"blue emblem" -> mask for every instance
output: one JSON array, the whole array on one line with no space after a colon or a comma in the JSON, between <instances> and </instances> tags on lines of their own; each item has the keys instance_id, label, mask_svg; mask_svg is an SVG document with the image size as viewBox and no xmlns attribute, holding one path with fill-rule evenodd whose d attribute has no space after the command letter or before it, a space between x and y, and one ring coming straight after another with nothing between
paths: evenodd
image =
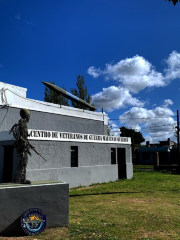
<instances>
[{"instance_id":1,"label":"blue emblem","mask_svg":"<svg viewBox=\"0 0 180 240\"><path fill-rule=\"evenodd\" d=\"M24 231L27 235L35 235L41 232L45 229L46 225L46 216L43 211L37 208L31 208L22 215L21 220L21 226Z\"/></svg>"}]
</instances>

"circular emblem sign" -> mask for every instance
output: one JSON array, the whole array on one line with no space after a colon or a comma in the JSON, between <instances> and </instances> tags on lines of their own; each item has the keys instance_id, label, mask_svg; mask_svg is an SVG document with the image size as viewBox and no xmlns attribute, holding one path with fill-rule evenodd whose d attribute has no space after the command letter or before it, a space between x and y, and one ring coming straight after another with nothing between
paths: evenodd
<instances>
[{"instance_id":1,"label":"circular emblem sign","mask_svg":"<svg viewBox=\"0 0 180 240\"><path fill-rule=\"evenodd\" d=\"M31 208L22 215L21 220L21 226L25 233L29 235L35 235L41 232L45 229L46 225L46 216L43 211L37 208Z\"/></svg>"}]
</instances>

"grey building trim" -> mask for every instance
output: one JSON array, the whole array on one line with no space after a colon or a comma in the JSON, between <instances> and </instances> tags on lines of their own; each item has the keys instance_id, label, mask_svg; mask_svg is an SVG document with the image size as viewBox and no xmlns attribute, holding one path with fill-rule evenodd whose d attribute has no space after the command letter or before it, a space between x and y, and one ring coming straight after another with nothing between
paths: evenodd
<instances>
[{"instance_id":1,"label":"grey building trim","mask_svg":"<svg viewBox=\"0 0 180 240\"><path fill-rule=\"evenodd\" d=\"M31 129L51 130L52 131L67 132L67 128L69 133L70 132L80 133L93 134L97 134L106 135L107 133L107 125L104 125L103 115L102 117L102 121L98 120L89 119L81 117L69 116L52 113L43 112L39 112L34 110L30 110L31 118L28 124L28 128ZM5 115L5 119L3 120L2 125L0 129L2 131L9 131L14 124L18 122L20 118L19 113L21 108L17 108L9 107L9 109L6 115L6 110L2 111L2 120Z\"/></svg>"}]
</instances>

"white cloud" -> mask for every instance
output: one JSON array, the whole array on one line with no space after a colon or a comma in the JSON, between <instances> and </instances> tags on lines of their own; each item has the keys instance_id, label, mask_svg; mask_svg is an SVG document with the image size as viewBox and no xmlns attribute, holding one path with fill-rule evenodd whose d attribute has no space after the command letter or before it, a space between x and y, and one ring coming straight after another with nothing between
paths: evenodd
<instances>
[{"instance_id":1,"label":"white cloud","mask_svg":"<svg viewBox=\"0 0 180 240\"><path fill-rule=\"evenodd\" d=\"M166 105L167 106L161 105L163 106L158 106L152 109L148 109L141 107L132 107L129 111L123 112L125 113L120 116L119 117L119 125L118 122L114 122L113 120L109 120L109 124L113 127L111 133L117 135L119 135L119 126L126 126L124 127L135 129L136 131L140 131L143 135L145 139L145 141L149 141L152 143L157 143L162 140L167 140L168 136L169 138L170 136L171 140L176 141L176 137L174 135L176 123L176 119L172 117L176 114ZM170 99L166 99L162 102L166 104L172 105L173 103Z\"/></svg>"},{"instance_id":2,"label":"white cloud","mask_svg":"<svg viewBox=\"0 0 180 240\"><path fill-rule=\"evenodd\" d=\"M100 69L96 69L93 65L92 67L88 68L87 73L95 78L99 77L101 73Z\"/></svg>"},{"instance_id":3,"label":"white cloud","mask_svg":"<svg viewBox=\"0 0 180 240\"><path fill-rule=\"evenodd\" d=\"M115 80L119 82L130 91L133 93L137 93L147 87L157 87L164 86L166 85L166 81L163 77L162 73L157 72L154 68L151 63L141 56L136 55L136 56L122 60L117 63L113 64L106 64L106 68L102 71L99 69L94 68L96 67L90 67L91 71L87 72L94 77L94 72L98 72L97 78L100 74L104 75L106 79L110 79Z\"/></svg>"},{"instance_id":4,"label":"white cloud","mask_svg":"<svg viewBox=\"0 0 180 240\"><path fill-rule=\"evenodd\" d=\"M159 143L159 141L167 141L167 140L169 137L171 141L173 141L177 142L177 138L175 136L173 132L167 132L163 133L161 132L157 132L157 133L149 135L148 134L145 138L145 141L150 141L150 143ZM146 144L144 143L146 142L142 143L142 144Z\"/></svg>"},{"instance_id":5,"label":"white cloud","mask_svg":"<svg viewBox=\"0 0 180 240\"><path fill-rule=\"evenodd\" d=\"M173 51L164 61L167 66L163 73L156 71L155 67L147 60L144 57L137 55L131 58L127 58L120 61L114 64L105 64L104 70L100 70L100 68L96 68L93 66L88 69L88 73L95 78L100 77L98 76L103 75L105 79L118 81L122 86L127 88L131 93L137 93L142 90L146 88L159 87L163 87L169 84L170 81L177 78L180 78L180 53Z\"/></svg>"},{"instance_id":6,"label":"white cloud","mask_svg":"<svg viewBox=\"0 0 180 240\"><path fill-rule=\"evenodd\" d=\"M109 129L111 127L110 135L119 136L120 136L120 132L119 127L115 122L116 121L109 120L108 123L109 121L108 127L109 125Z\"/></svg>"},{"instance_id":7,"label":"white cloud","mask_svg":"<svg viewBox=\"0 0 180 240\"><path fill-rule=\"evenodd\" d=\"M180 53L179 53L175 51L173 51L165 61L165 63L166 63L168 67L165 70L166 75L165 78L171 80L178 78L180 78Z\"/></svg>"},{"instance_id":8,"label":"white cloud","mask_svg":"<svg viewBox=\"0 0 180 240\"><path fill-rule=\"evenodd\" d=\"M126 88L122 87L111 86L107 88L103 88L103 91L95 94L92 97L92 101L97 109L103 108L107 110L108 111L112 111L115 109L119 109L124 107L128 105L135 106L137 106L142 107L146 103L142 102L136 98L133 98L129 92L130 91Z\"/></svg>"},{"instance_id":9,"label":"white cloud","mask_svg":"<svg viewBox=\"0 0 180 240\"><path fill-rule=\"evenodd\" d=\"M112 123L112 126L113 128L117 128L118 127L116 123Z\"/></svg>"},{"instance_id":10,"label":"white cloud","mask_svg":"<svg viewBox=\"0 0 180 240\"><path fill-rule=\"evenodd\" d=\"M19 20L21 19L21 18L20 14L18 14L14 17Z\"/></svg>"},{"instance_id":11,"label":"white cloud","mask_svg":"<svg viewBox=\"0 0 180 240\"><path fill-rule=\"evenodd\" d=\"M169 105L173 105L173 101L169 99L165 99L167 100L164 100L164 105L162 106L167 107Z\"/></svg>"},{"instance_id":12,"label":"white cloud","mask_svg":"<svg viewBox=\"0 0 180 240\"><path fill-rule=\"evenodd\" d=\"M112 126L111 135L116 136L120 136L120 129L118 128L113 128Z\"/></svg>"},{"instance_id":13,"label":"white cloud","mask_svg":"<svg viewBox=\"0 0 180 240\"><path fill-rule=\"evenodd\" d=\"M163 81L163 77L161 73L156 72L151 64L146 60L142 57L137 55L136 56L122 60L114 65L110 64L106 64L106 69L105 67L104 73L106 76L106 78L116 80L120 82L124 86L128 88L131 92L136 93L137 93L147 87L160 86L165 86L166 83Z\"/></svg>"},{"instance_id":14,"label":"white cloud","mask_svg":"<svg viewBox=\"0 0 180 240\"><path fill-rule=\"evenodd\" d=\"M180 78L180 53L173 51L164 61L168 67L163 71L163 73L156 71L154 66L147 60L144 57L137 55L131 58L127 58L120 61L116 63L106 64L104 69L102 70L93 66L87 70L88 74L89 74L95 78L97 78L101 75L105 77L105 79L110 80L114 80L119 83L119 87L112 86L105 88L100 92L93 95L92 100L97 108L102 108L102 107L108 111L112 111L115 109L119 109L123 107L127 107L129 105L139 107L143 107L147 101L143 102L138 99L133 97L131 93L137 93L142 90L146 88L159 87L163 87L168 85L170 81L176 78ZM168 106L173 104L172 100L166 99L161 107L167 108Z\"/></svg>"},{"instance_id":15,"label":"white cloud","mask_svg":"<svg viewBox=\"0 0 180 240\"><path fill-rule=\"evenodd\" d=\"M174 140L175 140L174 133L173 133L175 130L174 126L176 125L176 121L172 117L174 114L170 108L166 107L160 106L150 110L145 109L147 108L137 107L133 107L128 111L123 114L119 117L121 124L124 123L126 127L136 129L140 128L143 135L148 133L148 136L146 137L146 141L157 142L160 140L167 140L168 137L170 137ZM162 117L167 117L165 118Z\"/></svg>"}]
</instances>

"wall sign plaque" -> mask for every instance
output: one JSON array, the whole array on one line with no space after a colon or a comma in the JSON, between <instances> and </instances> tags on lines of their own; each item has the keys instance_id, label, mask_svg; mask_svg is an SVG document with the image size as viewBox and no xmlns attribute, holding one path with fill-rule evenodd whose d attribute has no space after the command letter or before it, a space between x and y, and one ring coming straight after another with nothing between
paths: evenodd
<instances>
[{"instance_id":1,"label":"wall sign plaque","mask_svg":"<svg viewBox=\"0 0 180 240\"><path fill-rule=\"evenodd\" d=\"M45 229L46 225L46 216L43 211L37 208L31 208L22 215L21 220L21 226L24 232L28 235L35 235L42 232Z\"/></svg>"},{"instance_id":2,"label":"wall sign plaque","mask_svg":"<svg viewBox=\"0 0 180 240\"><path fill-rule=\"evenodd\" d=\"M107 143L114 143L127 144L131 144L131 138L127 137L113 136L101 135L89 134L79 133L63 132L51 131L39 130L29 129L28 134L29 132L29 136L28 139L31 140L59 141L69 141L84 142L88 142Z\"/></svg>"}]
</instances>

